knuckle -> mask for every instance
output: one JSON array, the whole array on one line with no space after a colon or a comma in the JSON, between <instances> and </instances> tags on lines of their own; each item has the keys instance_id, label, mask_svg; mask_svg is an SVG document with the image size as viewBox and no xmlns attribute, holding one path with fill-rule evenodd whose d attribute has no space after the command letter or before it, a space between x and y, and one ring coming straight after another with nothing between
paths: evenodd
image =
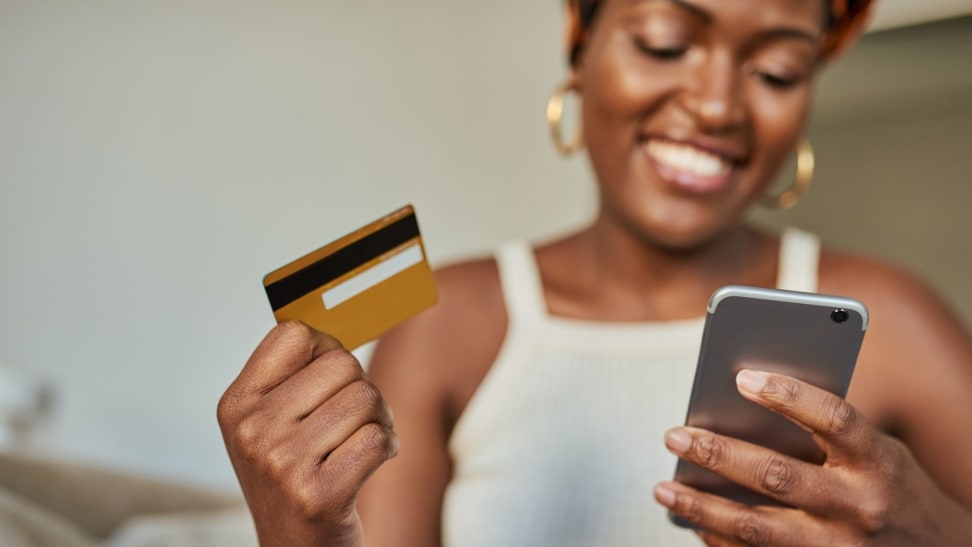
<instances>
[{"instance_id":1,"label":"knuckle","mask_svg":"<svg viewBox=\"0 0 972 547\"><path fill-rule=\"evenodd\" d=\"M701 502L694 496L681 494L676 499L675 509L677 513L690 522L698 524L702 522L705 515L705 511Z\"/></svg>"},{"instance_id":2,"label":"knuckle","mask_svg":"<svg viewBox=\"0 0 972 547\"><path fill-rule=\"evenodd\" d=\"M297 349L310 360L310 356L315 354L319 355L337 351L348 353L337 339L330 335L316 330L302 322L293 320L280 323L271 331L267 338L273 347Z\"/></svg>"},{"instance_id":3,"label":"knuckle","mask_svg":"<svg viewBox=\"0 0 972 547\"><path fill-rule=\"evenodd\" d=\"M327 351L338 350L346 352L340 341L329 334L317 330L300 321L294 320L288 320L279 324L272 329L268 338L274 338L275 342L287 345L304 346L312 351L315 346Z\"/></svg>"},{"instance_id":4,"label":"knuckle","mask_svg":"<svg viewBox=\"0 0 972 547\"><path fill-rule=\"evenodd\" d=\"M287 446L276 446L264 452L264 463L271 476L281 480L299 484L304 481L293 481L295 472L296 454Z\"/></svg>"},{"instance_id":5,"label":"knuckle","mask_svg":"<svg viewBox=\"0 0 972 547\"><path fill-rule=\"evenodd\" d=\"M240 420L236 425L234 437L238 446L242 449L243 453L251 457L258 454L267 437L265 430L262 423L257 417L250 415Z\"/></svg>"},{"instance_id":6,"label":"knuckle","mask_svg":"<svg viewBox=\"0 0 972 547\"><path fill-rule=\"evenodd\" d=\"M375 385L369 381L364 379L358 379L351 383L347 389L351 390L350 396L357 406L369 409L376 408L381 408L384 402L381 394Z\"/></svg>"},{"instance_id":7,"label":"knuckle","mask_svg":"<svg viewBox=\"0 0 972 547\"><path fill-rule=\"evenodd\" d=\"M346 359L336 350L324 354L310 363L307 368L307 372L310 376L309 380L327 390L339 391L344 388L363 378L363 372L360 366L353 356L349 354Z\"/></svg>"},{"instance_id":8,"label":"knuckle","mask_svg":"<svg viewBox=\"0 0 972 547\"><path fill-rule=\"evenodd\" d=\"M856 426L857 418L856 413L852 407L840 398L835 397L831 397L826 404L825 415L827 418L826 427L828 432L832 435L839 437L844 437L850 434Z\"/></svg>"},{"instance_id":9,"label":"knuckle","mask_svg":"<svg viewBox=\"0 0 972 547\"><path fill-rule=\"evenodd\" d=\"M789 493L793 491L796 485L796 479L793 466L788 460L778 456L773 456L766 461L759 469L758 474L759 484L768 492L779 495Z\"/></svg>"},{"instance_id":10,"label":"knuckle","mask_svg":"<svg viewBox=\"0 0 972 547\"><path fill-rule=\"evenodd\" d=\"M787 381L774 377L767 379L767 384L763 391L764 396L784 407L791 407L798 403L803 397L803 389L801 385L792 381Z\"/></svg>"},{"instance_id":11,"label":"knuckle","mask_svg":"<svg viewBox=\"0 0 972 547\"><path fill-rule=\"evenodd\" d=\"M891 440L886 443L879 443L881 448L874 452L876 456L871 459L871 469L877 476L865 490L866 494L859 495L857 505L854 510L860 529L870 536L878 535L890 526L892 518L896 495L904 489L906 480L904 467L908 449L904 444L896 440Z\"/></svg>"},{"instance_id":12,"label":"knuckle","mask_svg":"<svg viewBox=\"0 0 972 547\"><path fill-rule=\"evenodd\" d=\"M375 423L369 423L361 427L360 447L363 451L369 454L387 454L391 452L394 444L393 435L389 430Z\"/></svg>"},{"instance_id":13,"label":"knuckle","mask_svg":"<svg viewBox=\"0 0 972 547\"><path fill-rule=\"evenodd\" d=\"M861 528L867 535L874 536L886 529L890 521L890 513L888 504L885 501L883 496L870 496L863 504L858 507L857 514L859 524Z\"/></svg>"},{"instance_id":14,"label":"knuckle","mask_svg":"<svg viewBox=\"0 0 972 547\"><path fill-rule=\"evenodd\" d=\"M318 489L314 487L313 481L304 481L295 485L290 494L290 497L300 518L306 521L317 521L331 510L330 502Z\"/></svg>"},{"instance_id":15,"label":"knuckle","mask_svg":"<svg viewBox=\"0 0 972 547\"><path fill-rule=\"evenodd\" d=\"M874 458L877 464L876 468L892 486L897 486L904 479L903 472L906 462L910 456L910 449L899 439L892 437L885 437L885 442L879 442L875 443L881 447L878 453L878 457ZM872 452L876 451L872 448Z\"/></svg>"},{"instance_id":16,"label":"knuckle","mask_svg":"<svg viewBox=\"0 0 972 547\"><path fill-rule=\"evenodd\" d=\"M694 443L694 452L700 465L711 468L716 467L725 462L728 452L728 448L725 440L711 435L705 435L698 438Z\"/></svg>"},{"instance_id":17,"label":"knuckle","mask_svg":"<svg viewBox=\"0 0 972 547\"><path fill-rule=\"evenodd\" d=\"M280 323L273 328L270 332L270 337L277 339L283 342L294 343L310 339L313 335L311 329L305 324L299 321L293 320L289 320Z\"/></svg>"},{"instance_id":18,"label":"knuckle","mask_svg":"<svg viewBox=\"0 0 972 547\"><path fill-rule=\"evenodd\" d=\"M780 402L785 406L792 406L798 403L803 398L803 389L800 385L793 382L780 382L779 389L778 390Z\"/></svg>"},{"instance_id":19,"label":"knuckle","mask_svg":"<svg viewBox=\"0 0 972 547\"><path fill-rule=\"evenodd\" d=\"M227 390L221 397L217 405L216 412L217 422L222 430L225 431L233 426L232 425L236 421L239 410L239 406L234 395L232 395L230 390Z\"/></svg>"},{"instance_id":20,"label":"knuckle","mask_svg":"<svg viewBox=\"0 0 972 547\"><path fill-rule=\"evenodd\" d=\"M350 351L346 350L342 342L335 337L327 333L318 331L309 327L305 326L309 332L310 336L319 340L324 348L331 350L339 350L350 355Z\"/></svg>"},{"instance_id":21,"label":"knuckle","mask_svg":"<svg viewBox=\"0 0 972 547\"><path fill-rule=\"evenodd\" d=\"M767 544L767 531L761 520L757 516L750 512L746 512L737 517L732 525L733 534L738 539L748 545L763 545Z\"/></svg>"},{"instance_id":22,"label":"knuckle","mask_svg":"<svg viewBox=\"0 0 972 547\"><path fill-rule=\"evenodd\" d=\"M364 377L364 372L356 357L351 353L342 349L335 349L325 353L320 359L321 365L342 382L349 383Z\"/></svg>"}]
</instances>

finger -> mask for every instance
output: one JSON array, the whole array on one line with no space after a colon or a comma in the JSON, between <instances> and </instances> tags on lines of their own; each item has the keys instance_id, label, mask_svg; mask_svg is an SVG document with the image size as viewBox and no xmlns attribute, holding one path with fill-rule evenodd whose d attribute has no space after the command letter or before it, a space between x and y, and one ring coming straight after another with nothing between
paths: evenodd
<instances>
[{"instance_id":1,"label":"finger","mask_svg":"<svg viewBox=\"0 0 972 547\"><path fill-rule=\"evenodd\" d=\"M810 432L819 446L827 453L829 461L835 458L869 459L875 440L873 428L857 410L843 399L829 392L787 376L743 369L736 377L737 386L741 395L756 403L782 415Z\"/></svg>"},{"instance_id":2,"label":"finger","mask_svg":"<svg viewBox=\"0 0 972 547\"><path fill-rule=\"evenodd\" d=\"M390 412L373 384L364 380L359 380L346 386L332 398L319 407L297 426L287 427L264 427L260 429L263 449L257 448L255 452L266 451L259 455L273 475L280 477L298 476L301 483L313 479L322 463L328 460L333 452L366 426L374 425L391 432L392 428Z\"/></svg>"},{"instance_id":3,"label":"finger","mask_svg":"<svg viewBox=\"0 0 972 547\"><path fill-rule=\"evenodd\" d=\"M656 500L675 514L703 529L712 536L723 536L747 545L802 546L825 543L825 531L818 521L795 509L764 506L749 507L720 497L698 491L677 483L668 482L658 485L655 490Z\"/></svg>"},{"instance_id":4,"label":"finger","mask_svg":"<svg viewBox=\"0 0 972 547\"><path fill-rule=\"evenodd\" d=\"M344 442L331 452L327 458L320 464L318 482L321 488L326 488L335 499L352 500L356 498L366 480L386 461L398 454L399 441L393 430L375 423L368 423L356 431Z\"/></svg>"},{"instance_id":5,"label":"finger","mask_svg":"<svg viewBox=\"0 0 972 547\"><path fill-rule=\"evenodd\" d=\"M244 402L258 398L270 392L288 378L328 351L342 348L340 342L328 335L317 331L300 322L290 321L279 324L269 332L253 353L237 378L229 388L228 393Z\"/></svg>"},{"instance_id":6,"label":"finger","mask_svg":"<svg viewBox=\"0 0 972 547\"><path fill-rule=\"evenodd\" d=\"M359 430L371 422L389 430L393 428L391 413L376 387L366 380L358 380L346 386L333 397L316 409L302 421L301 427L295 431L296 437L290 445L298 447L299 452L316 454L318 462L327 459L333 451L343 444Z\"/></svg>"},{"instance_id":7,"label":"finger","mask_svg":"<svg viewBox=\"0 0 972 547\"><path fill-rule=\"evenodd\" d=\"M355 357L345 350L332 350L321 355L278 385L273 390L262 397L258 404L262 407L273 409L273 415L291 423L296 423L305 419L320 406L353 382L365 379L366 375Z\"/></svg>"},{"instance_id":8,"label":"finger","mask_svg":"<svg viewBox=\"0 0 972 547\"><path fill-rule=\"evenodd\" d=\"M761 446L696 428L679 427L666 432L665 442L670 451L686 460L726 478L733 482L787 504L821 514L827 514L833 511L834 501L820 494L833 490L827 487L833 481L823 468L776 452Z\"/></svg>"}]
</instances>

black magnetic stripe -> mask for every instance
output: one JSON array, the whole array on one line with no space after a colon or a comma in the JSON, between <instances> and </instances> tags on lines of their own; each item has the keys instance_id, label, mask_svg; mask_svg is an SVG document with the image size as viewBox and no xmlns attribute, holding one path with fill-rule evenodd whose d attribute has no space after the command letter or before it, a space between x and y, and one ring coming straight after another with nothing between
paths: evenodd
<instances>
[{"instance_id":1,"label":"black magnetic stripe","mask_svg":"<svg viewBox=\"0 0 972 547\"><path fill-rule=\"evenodd\" d=\"M272 309L276 311L285 306L354 269L420 235L416 218L413 214L399 220L380 230L371 234L288 276L265 287Z\"/></svg>"}]
</instances>

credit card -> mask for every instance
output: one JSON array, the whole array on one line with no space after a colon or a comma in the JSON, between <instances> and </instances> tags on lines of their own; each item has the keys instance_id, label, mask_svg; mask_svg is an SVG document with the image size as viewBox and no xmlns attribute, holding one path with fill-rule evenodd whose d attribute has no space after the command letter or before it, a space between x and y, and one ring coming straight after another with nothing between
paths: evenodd
<instances>
[{"instance_id":1,"label":"credit card","mask_svg":"<svg viewBox=\"0 0 972 547\"><path fill-rule=\"evenodd\" d=\"M414 209L409 205L398 210L302 257L266 275L263 283L277 322L299 320L316 329L336 337L349 350L378 337L392 327L433 305L437 297L433 276L427 260Z\"/></svg>"}]
</instances>

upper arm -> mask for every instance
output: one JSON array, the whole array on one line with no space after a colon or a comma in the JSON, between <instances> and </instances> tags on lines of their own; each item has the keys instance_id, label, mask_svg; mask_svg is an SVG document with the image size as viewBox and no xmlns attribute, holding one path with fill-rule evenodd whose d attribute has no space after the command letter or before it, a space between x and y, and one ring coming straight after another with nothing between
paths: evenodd
<instances>
[{"instance_id":1,"label":"upper arm","mask_svg":"<svg viewBox=\"0 0 972 547\"><path fill-rule=\"evenodd\" d=\"M859 298L869 307L870 321L849 398L857 405L857 398L873 410L872 415L906 443L919 461L944 491L968 508L972 509L972 396L972 339L965 327L938 295L917 278L895 267L858 259L846 273L836 276L837 285L821 287L824 292L838 292Z\"/></svg>"},{"instance_id":2,"label":"upper arm","mask_svg":"<svg viewBox=\"0 0 972 547\"><path fill-rule=\"evenodd\" d=\"M505 315L494 262L482 261L447 268L435 274L440 301L429 310L395 328L383 337L375 348L368 372L394 413L395 430L400 440L400 450L397 457L385 463L366 484L358 504L368 546L392 546L399 547L440 545L442 503L452 470L447 441L456 415L455 398L471 380L475 383L477 372L490 364L505 330Z\"/></svg>"}]
</instances>

